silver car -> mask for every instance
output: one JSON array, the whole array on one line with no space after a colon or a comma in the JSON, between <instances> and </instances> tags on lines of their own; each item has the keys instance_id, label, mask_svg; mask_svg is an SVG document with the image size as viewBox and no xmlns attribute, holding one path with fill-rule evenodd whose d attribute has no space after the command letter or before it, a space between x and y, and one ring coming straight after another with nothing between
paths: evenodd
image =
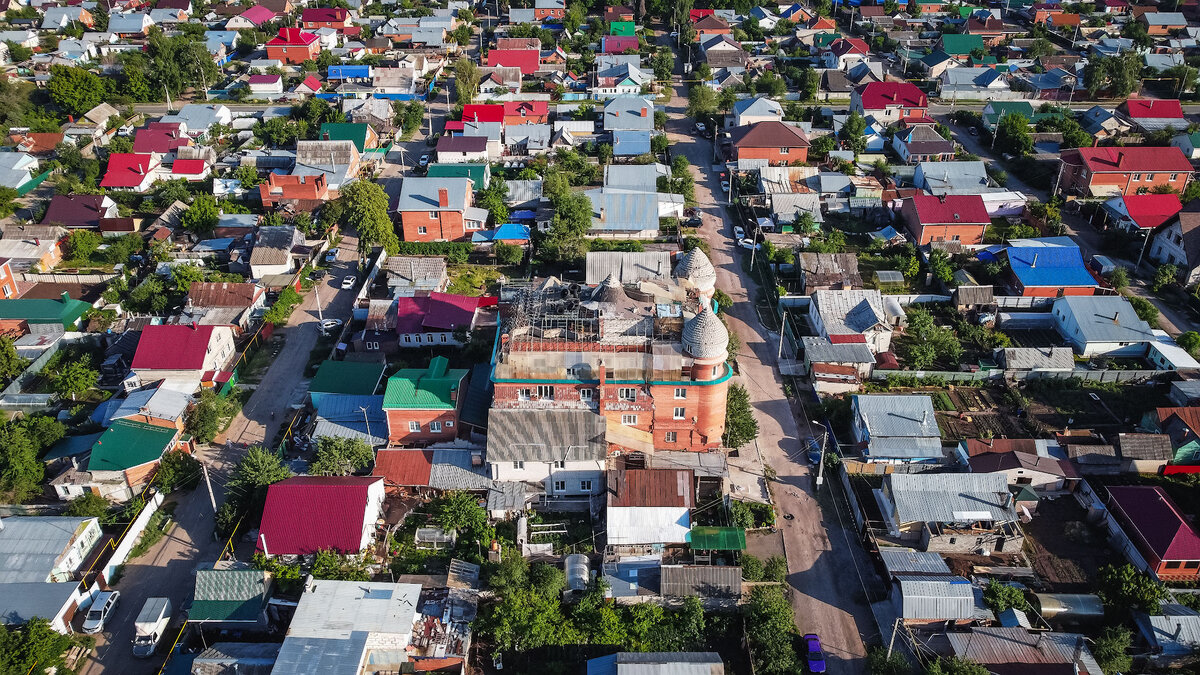
<instances>
[{"instance_id":1,"label":"silver car","mask_svg":"<svg viewBox=\"0 0 1200 675\"><path fill-rule=\"evenodd\" d=\"M98 595L88 611L82 624L83 632L91 634L100 632L119 601L120 593L114 590L102 592Z\"/></svg>"}]
</instances>

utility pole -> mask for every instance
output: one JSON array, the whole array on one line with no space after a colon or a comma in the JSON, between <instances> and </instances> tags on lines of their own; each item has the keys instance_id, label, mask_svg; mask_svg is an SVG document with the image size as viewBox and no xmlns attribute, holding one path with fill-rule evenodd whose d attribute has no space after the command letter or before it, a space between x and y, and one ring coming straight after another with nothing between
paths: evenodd
<instances>
[{"instance_id":1,"label":"utility pole","mask_svg":"<svg viewBox=\"0 0 1200 675\"><path fill-rule=\"evenodd\" d=\"M316 304L318 315L319 323L323 323L323 317L321 305L321 301L319 295L319 290L320 282L314 284L314 289Z\"/></svg>"},{"instance_id":2,"label":"utility pole","mask_svg":"<svg viewBox=\"0 0 1200 675\"><path fill-rule=\"evenodd\" d=\"M787 316L786 310L781 319L780 336L777 357L777 361L782 358L782 354L784 342L784 338L786 329Z\"/></svg>"},{"instance_id":3,"label":"utility pole","mask_svg":"<svg viewBox=\"0 0 1200 675\"><path fill-rule=\"evenodd\" d=\"M900 618L897 618L893 625L893 630L889 641L889 645L887 655L889 659L892 654L896 633L898 629L900 621Z\"/></svg>"},{"instance_id":4,"label":"utility pole","mask_svg":"<svg viewBox=\"0 0 1200 675\"><path fill-rule=\"evenodd\" d=\"M215 514L218 510L208 470L207 464L201 463L202 470L208 493L210 498L210 502L213 508Z\"/></svg>"},{"instance_id":5,"label":"utility pole","mask_svg":"<svg viewBox=\"0 0 1200 675\"><path fill-rule=\"evenodd\" d=\"M371 434L369 423L369 419L367 413L367 408L364 406L359 406L360 409L363 413L364 417L364 421L366 425L367 434L370 438Z\"/></svg>"},{"instance_id":6,"label":"utility pole","mask_svg":"<svg viewBox=\"0 0 1200 675\"><path fill-rule=\"evenodd\" d=\"M826 429L823 433L823 440L821 444L821 450L818 468L818 472L815 483L816 487L820 487L823 483L823 473L825 450L828 443L828 432Z\"/></svg>"}]
</instances>

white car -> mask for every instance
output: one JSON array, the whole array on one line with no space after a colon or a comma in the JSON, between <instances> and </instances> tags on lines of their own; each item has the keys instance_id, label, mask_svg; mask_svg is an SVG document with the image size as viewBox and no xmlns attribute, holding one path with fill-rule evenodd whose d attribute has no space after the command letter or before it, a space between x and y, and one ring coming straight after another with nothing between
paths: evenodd
<instances>
[{"instance_id":1,"label":"white car","mask_svg":"<svg viewBox=\"0 0 1200 675\"><path fill-rule=\"evenodd\" d=\"M699 135L703 136L707 133L707 129L705 124L701 123L696 123L694 128Z\"/></svg>"},{"instance_id":2,"label":"white car","mask_svg":"<svg viewBox=\"0 0 1200 675\"><path fill-rule=\"evenodd\" d=\"M82 624L83 632L91 634L101 632L109 616L119 602L120 592L115 590L99 593L88 611Z\"/></svg>"},{"instance_id":3,"label":"white car","mask_svg":"<svg viewBox=\"0 0 1200 675\"><path fill-rule=\"evenodd\" d=\"M750 250L750 249L761 250L762 246L761 243L757 243L748 238L744 238L739 240L738 244L743 248Z\"/></svg>"},{"instance_id":4,"label":"white car","mask_svg":"<svg viewBox=\"0 0 1200 675\"><path fill-rule=\"evenodd\" d=\"M735 225L733 228L734 238L738 240L744 239L746 235L744 229L740 226Z\"/></svg>"},{"instance_id":5,"label":"white car","mask_svg":"<svg viewBox=\"0 0 1200 675\"><path fill-rule=\"evenodd\" d=\"M351 275L343 278L341 282L341 289L346 290L350 290L354 288L357 282L356 277Z\"/></svg>"},{"instance_id":6,"label":"white car","mask_svg":"<svg viewBox=\"0 0 1200 675\"><path fill-rule=\"evenodd\" d=\"M327 319L322 321L320 325L322 332L327 334L337 330L345 323L339 319Z\"/></svg>"}]
</instances>

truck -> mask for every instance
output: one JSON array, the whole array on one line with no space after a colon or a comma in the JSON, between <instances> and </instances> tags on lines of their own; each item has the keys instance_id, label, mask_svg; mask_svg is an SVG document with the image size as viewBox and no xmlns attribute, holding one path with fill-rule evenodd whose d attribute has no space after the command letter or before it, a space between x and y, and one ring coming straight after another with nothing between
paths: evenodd
<instances>
[{"instance_id":1,"label":"truck","mask_svg":"<svg viewBox=\"0 0 1200 675\"><path fill-rule=\"evenodd\" d=\"M164 597L149 597L146 601L134 622L135 632L133 643L133 656L140 658L147 658L153 656L171 620L172 607L169 599Z\"/></svg>"}]
</instances>

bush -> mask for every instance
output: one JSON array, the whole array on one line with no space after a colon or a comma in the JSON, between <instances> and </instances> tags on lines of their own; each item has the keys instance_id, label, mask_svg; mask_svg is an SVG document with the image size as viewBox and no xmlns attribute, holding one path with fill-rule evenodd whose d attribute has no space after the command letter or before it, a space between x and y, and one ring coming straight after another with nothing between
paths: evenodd
<instances>
[{"instance_id":1,"label":"bush","mask_svg":"<svg viewBox=\"0 0 1200 675\"><path fill-rule=\"evenodd\" d=\"M282 290L274 304L264 313L263 317L264 321L279 326L285 325L294 309L303 299L300 295L293 287L289 286Z\"/></svg>"},{"instance_id":2,"label":"bush","mask_svg":"<svg viewBox=\"0 0 1200 675\"><path fill-rule=\"evenodd\" d=\"M505 265L517 265L521 263L524 257L524 250L521 246L509 244L504 242L497 242L494 246L493 252L498 262Z\"/></svg>"},{"instance_id":3,"label":"bush","mask_svg":"<svg viewBox=\"0 0 1200 675\"><path fill-rule=\"evenodd\" d=\"M1095 658L1105 673L1128 672L1132 665L1132 659L1127 652L1132 643L1132 633L1123 627L1107 626L1100 637L1096 639L1093 651Z\"/></svg>"},{"instance_id":4,"label":"bush","mask_svg":"<svg viewBox=\"0 0 1200 675\"><path fill-rule=\"evenodd\" d=\"M870 675L910 675L911 667L907 660L898 652L893 652L889 657L887 648L881 647L873 647L868 650L867 657L867 670Z\"/></svg>"},{"instance_id":5,"label":"bush","mask_svg":"<svg viewBox=\"0 0 1200 675\"><path fill-rule=\"evenodd\" d=\"M743 554L741 557L742 578L747 581L762 581L765 572L763 562L758 558L749 554Z\"/></svg>"},{"instance_id":6,"label":"bush","mask_svg":"<svg viewBox=\"0 0 1200 675\"><path fill-rule=\"evenodd\" d=\"M102 496L92 493L87 493L70 501L62 514L66 516L88 518L93 517L99 518L107 515L112 506L110 502Z\"/></svg>"},{"instance_id":7,"label":"bush","mask_svg":"<svg viewBox=\"0 0 1200 675\"><path fill-rule=\"evenodd\" d=\"M399 242L397 255L442 256L447 258L447 262L451 264L465 264L473 250L473 244L462 242Z\"/></svg>"},{"instance_id":8,"label":"bush","mask_svg":"<svg viewBox=\"0 0 1200 675\"><path fill-rule=\"evenodd\" d=\"M202 476L202 469L199 461L186 451L180 450L175 450L165 454L162 459L155 478L156 485L161 492L168 493L178 490L191 490L197 486Z\"/></svg>"},{"instance_id":9,"label":"bush","mask_svg":"<svg viewBox=\"0 0 1200 675\"><path fill-rule=\"evenodd\" d=\"M780 583L785 583L788 572L787 559L781 556L773 556L768 558L765 564L763 578L768 581L772 581Z\"/></svg>"},{"instance_id":10,"label":"bush","mask_svg":"<svg viewBox=\"0 0 1200 675\"><path fill-rule=\"evenodd\" d=\"M736 384L729 387L727 397L726 423L723 438L723 443L726 447L738 448L756 439L759 429L751 407L748 393L744 386Z\"/></svg>"},{"instance_id":11,"label":"bush","mask_svg":"<svg viewBox=\"0 0 1200 675\"><path fill-rule=\"evenodd\" d=\"M1159 315L1159 310L1149 301L1143 298L1136 296L1131 296L1126 299L1128 299L1138 317L1144 321L1154 326L1157 322Z\"/></svg>"},{"instance_id":12,"label":"bush","mask_svg":"<svg viewBox=\"0 0 1200 675\"><path fill-rule=\"evenodd\" d=\"M1013 586L992 580L984 589L984 601L988 608L997 614L1011 608L1024 611L1028 606L1024 595L1021 590Z\"/></svg>"}]
</instances>

